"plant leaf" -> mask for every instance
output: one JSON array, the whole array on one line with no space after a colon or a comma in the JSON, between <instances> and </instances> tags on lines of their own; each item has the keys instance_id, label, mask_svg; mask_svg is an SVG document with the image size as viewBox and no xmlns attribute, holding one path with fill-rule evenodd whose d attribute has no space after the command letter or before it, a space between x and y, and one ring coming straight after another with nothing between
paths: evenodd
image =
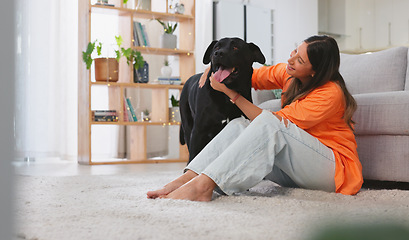
<instances>
[{"instance_id":1,"label":"plant leaf","mask_svg":"<svg viewBox=\"0 0 409 240\"><path fill-rule=\"evenodd\" d=\"M102 51L102 44L103 43L99 42L96 48L97 48L97 52L98 56L100 56ZM95 47L95 43L94 41L94 45Z\"/></svg>"},{"instance_id":2,"label":"plant leaf","mask_svg":"<svg viewBox=\"0 0 409 240\"><path fill-rule=\"evenodd\" d=\"M123 40L121 35L117 36L115 36L116 42L118 47L120 48L121 44L122 46Z\"/></svg>"},{"instance_id":3,"label":"plant leaf","mask_svg":"<svg viewBox=\"0 0 409 240\"><path fill-rule=\"evenodd\" d=\"M171 103L172 107L178 107L179 105L179 100L178 100L173 96L175 95L172 95L170 101L171 99Z\"/></svg>"}]
</instances>

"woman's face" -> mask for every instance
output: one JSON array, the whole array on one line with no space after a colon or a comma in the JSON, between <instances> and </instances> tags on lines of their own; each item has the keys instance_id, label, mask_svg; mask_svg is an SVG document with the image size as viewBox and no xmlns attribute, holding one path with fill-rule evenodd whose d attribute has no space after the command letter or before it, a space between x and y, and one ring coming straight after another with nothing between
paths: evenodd
<instances>
[{"instance_id":1,"label":"woman's face","mask_svg":"<svg viewBox=\"0 0 409 240\"><path fill-rule=\"evenodd\" d=\"M296 49L291 52L286 69L286 72L292 76L299 79L303 84L309 81L315 73L312 69L312 66L309 60L307 53L307 43L303 42L303 43L299 45Z\"/></svg>"}]
</instances>

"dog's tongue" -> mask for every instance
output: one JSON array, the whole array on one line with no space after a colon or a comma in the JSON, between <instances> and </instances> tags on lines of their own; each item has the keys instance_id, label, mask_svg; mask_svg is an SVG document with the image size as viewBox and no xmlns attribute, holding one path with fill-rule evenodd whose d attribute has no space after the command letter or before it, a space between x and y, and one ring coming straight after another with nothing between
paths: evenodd
<instances>
[{"instance_id":1,"label":"dog's tongue","mask_svg":"<svg viewBox=\"0 0 409 240\"><path fill-rule=\"evenodd\" d=\"M233 70L233 68L224 69L220 68L214 75L215 80L218 80L216 81L221 82L229 76Z\"/></svg>"}]
</instances>

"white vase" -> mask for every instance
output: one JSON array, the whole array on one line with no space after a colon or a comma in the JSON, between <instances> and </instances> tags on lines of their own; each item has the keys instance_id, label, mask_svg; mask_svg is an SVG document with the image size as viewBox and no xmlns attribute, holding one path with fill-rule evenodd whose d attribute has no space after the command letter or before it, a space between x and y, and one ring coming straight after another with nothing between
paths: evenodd
<instances>
[{"instance_id":1,"label":"white vase","mask_svg":"<svg viewBox=\"0 0 409 240\"><path fill-rule=\"evenodd\" d=\"M160 40L161 48L176 49L177 43L177 36L172 34L164 33L165 34L161 35Z\"/></svg>"},{"instance_id":2,"label":"white vase","mask_svg":"<svg viewBox=\"0 0 409 240\"><path fill-rule=\"evenodd\" d=\"M161 69L161 73L163 77L171 77L172 73L172 68L169 66L163 66Z\"/></svg>"}]
</instances>

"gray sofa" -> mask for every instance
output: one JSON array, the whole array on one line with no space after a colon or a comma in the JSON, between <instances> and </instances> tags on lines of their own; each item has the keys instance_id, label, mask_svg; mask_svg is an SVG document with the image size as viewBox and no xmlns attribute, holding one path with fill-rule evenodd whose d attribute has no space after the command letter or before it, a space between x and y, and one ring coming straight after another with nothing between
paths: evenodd
<instances>
[{"instance_id":1,"label":"gray sofa","mask_svg":"<svg viewBox=\"0 0 409 240\"><path fill-rule=\"evenodd\" d=\"M341 54L341 60L340 71L344 78L349 90L357 102L358 108L352 119L356 122L355 133L358 146L358 152L363 168L364 179L371 180L409 182L409 66L408 62L409 56L408 47L398 47L368 54L361 54L357 55ZM253 101L262 108L276 111L280 109L280 99L274 99L273 93L267 90L257 91L253 90Z\"/></svg>"}]
</instances>

